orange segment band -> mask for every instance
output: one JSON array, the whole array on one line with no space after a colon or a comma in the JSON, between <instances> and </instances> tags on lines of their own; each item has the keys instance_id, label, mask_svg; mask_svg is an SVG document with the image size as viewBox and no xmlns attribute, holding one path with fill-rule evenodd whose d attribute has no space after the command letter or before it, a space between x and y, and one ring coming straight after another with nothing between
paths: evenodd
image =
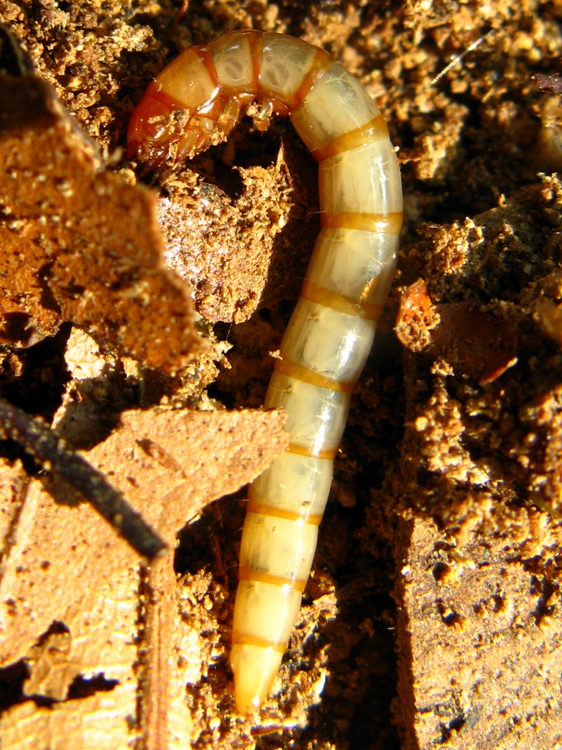
<instances>
[{"instance_id":1,"label":"orange segment band","mask_svg":"<svg viewBox=\"0 0 562 750\"><path fill-rule=\"evenodd\" d=\"M389 138L388 128L383 116L380 114L366 124L336 138L324 146L310 151L316 161L321 161L325 159L339 154L346 151L373 143L382 141Z\"/></svg>"},{"instance_id":2,"label":"orange segment band","mask_svg":"<svg viewBox=\"0 0 562 750\"><path fill-rule=\"evenodd\" d=\"M284 654L288 644L288 642L276 643L250 635L246 635L238 631L233 631L231 641L232 646L239 645L248 645L257 646L263 648L270 648Z\"/></svg>"},{"instance_id":3,"label":"orange segment band","mask_svg":"<svg viewBox=\"0 0 562 750\"><path fill-rule=\"evenodd\" d=\"M187 108L182 103L162 89L156 80L150 84L145 93L145 97L151 97L155 99L165 106L171 111L180 110L184 110Z\"/></svg>"},{"instance_id":4,"label":"orange segment band","mask_svg":"<svg viewBox=\"0 0 562 750\"><path fill-rule=\"evenodd\" d=\"M300 580L292 578L285 578L281 576L272 575L262 571L256 570L247 566L240 565L239 570L239 580L247 580L255 582L260 582L275 585L280 587L287 586L296 591L303 592L306 586L307 580Z\"/></svg>"},{"instance_id":5,"label":"orange segment band","mask_svg":"<svg viewBox=\"0 0 562 750\"><path fill-rule=\"evenodd\" d=\"M290 443L286 450L286 451L294 454L323 459L332 460L337 456L337 449L333 450L328 450L312 451L311 449L291 443Z\"/></svg>"},{"instance_id":6,"label":"orange segment band","mask_svg":"<svg viewBox=\"0 0 562 750\"><path fill-rule=\"evenodd\" d=\"M344 212L337 214L333 214L326 212L321 212L321 224L323 227L357 229L373 232L395 235L399 235L402 227L403 219L403 212L393 212L385 214L366 214L360 213Z\"/></svg>"},{"instance_id":7,"label":"orange segment band","mask_svg":"<svg viewBox=\"0 0 562 750\"><path fill-rule=\"evenodd\" d=\"M284 357L281 360L277 359L275 363L274 370L289 377L324 389L347 393L351 393L355 387L355 382L336 381L313 371L299 364L293 362Z\"/></svg>"},{"instance_id":8,"label":"orange segment band","mask_svg":"<svg viewBox=\"0 0 562 750\"><path fill-rule=\"evenodd\" d=\"M295 109L335 62L334 58L322 48L317 47L314 59L306 76L296 92L290 105L291 109Z\"/></svg>"},{"instance_id":9,"label":"orange segment band","mask_svg":"<svg viewBox=\"0 0 562 750\"><path fill-rule=\"evenodd\" d=\"M307 515L307 509L305 508L303 513L298 513L255 501L250 499L247 504L246 509L246 513L255 513L295 521L301 520L308 524L319 526L322 520L322 514L313 514Z\"/></svg>"},{"instance_id":10,"label":"orange segment band","mask_svg":"<svg viewBox=\"0 0 562 750\"><path fill-rule=\"evenodd\" d=\"M193 47L192 49L199 58L207 70L215 86L216 87L221 88L222 87L212 58L209 52L205 46L202 45Z\"/></svg>"},{"instance_id":11,"label":"orange segment band","mask_svg":"<svg viewBox=\"0 0 562 750\"><path fill-rule=\"evenodd\" d=\"M382 304L373 304L358 302L347 296L334 291L325 287L318 286L306 278L303 285L300 297L345 314L351 315L373 321L377 321L380 317L384 308Z\"/></svg>"},{"instance_id":12,"label":"orange segment band","mask_svg":"<svg viewBox=\"0 0 562 750\"><path fill-rule=\"evenodd\" d=\"M260 79L263 49L263 33L257 31L249 30L245 32L247 36L250 47L253 67L252 76L253 89L252 93L258 94L260 90Z\"/></svg>"}]
</instances>

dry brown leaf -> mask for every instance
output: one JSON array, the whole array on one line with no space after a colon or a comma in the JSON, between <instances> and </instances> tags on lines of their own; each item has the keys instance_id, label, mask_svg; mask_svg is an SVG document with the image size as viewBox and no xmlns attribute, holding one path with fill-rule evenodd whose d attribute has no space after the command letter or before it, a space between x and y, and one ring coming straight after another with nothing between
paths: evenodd
<instances>
[{"instance_id":1,"label":"dry brown leaf","mask_svg":"<svg viewBox=\"0 0 562 750\"><path fill-rule=\"evenodd\" d=\"M257 475L286 444L286 436L282 429L284 418L280 412L189 412L152 410L124 413L123 426L104 442L84 455L124 493L134 507L173 547L176 532L214 499L234 491ZM137 564L138 556L88 504L79 501L74 492L58 483L52 488L57 500L35 479L30 485L7 558L0 588L0 620L4 641L0 648L0 663L9 663L23 657L55 619L70 626L77 616L82 617L89 611L82 603L87 595L97 600L101 588L110 586L114 574Z\"/></svg>"},{"instance_id":2,"label":"dry brown leaf","mask_svg":"<svg viewBox=\"0 0 562 750\"><path fill-rule=\"evenodd\" d=\"M39 707L32 701L14 706L1 717L0 724L4 750L36 750L41 747L59 750L98 750L102 748L124 750L130 746L132 732L127 721L134 722L135 700L135 686L132 681L107 692L101 692L87 698L71 700L51 707Z\"/></svg>"},{"instance_id":3,"label":"dry brown leaf","mask_svg":"<svg viewBox=\"0 0 562 750\"><path fill-rule=\"evenodd\" d=\"M488 313L479 309L477 303L473 300L443 304L434 304L427 293L425 282L420 279L409 287L401 299L395 330L401 343L417 353L428 347L432 357L447 356L454 365L459 374L464 373L479 379L481 384L491 383L517 362L517 331L509 321L498 320Z\"/></svg>"},{"instance_id":4,"label":"dry brown leaf","mask_svg":"<svg viewBox=\"0 0 562 750\"><path fill-rule=\"evenodd\" d=\"M9 539L21 508L22 501L29 479L20 462L11 463L7 459L1 458L0 463L0 549L5 550L9 543Z\"/></svg>"},{"instance_id":5,"label":"dry brown leaf","mask_svg":"<svg viewBox=\"0 0 562 750\"><path fill-rule=\"evenodd\" d=\"M4 280L0 294L1 321L0 342L28 346L56 332L63 321L72 321L86 330L99 342L151 365L170 372L185 364L201 344L193 328L189 291L184 282L163 267L163 246L155 214L154 198L150 192L126 184L120 176L101 171L102 166L94 148L63 109L49 85L33 76L18 77L0 76L0 272Z\"/></svg>"},{"instance_id":6,"label":"dry brown leaf","mask_svg":"<svg viewBox=\"0 0 562 750\"><path fill-rule=\"evenodd\" d=\"M138 557L91 508L58 482L52 488L56 501L38 480L31 481L6 558L0 589L1 663L5 665L25 658L31 673L24 692L64 700L77 677L103 673L105 679L119 683L116 699L123 694L122 688L132 681L137 685L124 705L117 702L112 710L125 726L128 713L134 715L139 686L132 666L139 656L136 644L139 588ZM196 412L151 410L124 413L122 427L101 444L84 455L126 494L132 505L166 538L173 552L175 533L213 499L236 490L256 476L286 444L281 412ZM161 666L171 660L171 620L177 617L170 597L163 605L167 610L168 625L165 634L149 624L147 646L150 659L157 648ZM56 718L76 710L71 699L50 716L33 712L32 722L43 735L34 736L35 746L50 746L60 729ZM84 725L90 713L100 710L99 696L80 705L81 718L76 717L77 734L68 738L68 747L95 747ZM31 714L19 705L6 714L0 731L7 741L24 731L17 717ZM159 568L150 584L155 594L152 615L149 607L148 623L159 621L157 590L161 580ZM157 672L159 694L167 693L167 670ZM163 564L164 571L174 557L171 551ZM48 630L56 622L58 638ZM168 593L173 582L168 569Z\"/></svg>"}]
</instances>

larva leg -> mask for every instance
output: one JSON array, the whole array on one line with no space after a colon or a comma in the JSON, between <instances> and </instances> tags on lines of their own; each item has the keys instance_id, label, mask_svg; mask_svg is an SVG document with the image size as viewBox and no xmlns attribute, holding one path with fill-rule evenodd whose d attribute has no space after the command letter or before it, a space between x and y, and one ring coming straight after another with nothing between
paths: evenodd
<instances>
[{"instance_id":1,"label":"larva leg","mask_svg":"<svg viewBox=\"0 0 562 750\"><path fill-rule=\"evenodd\" d=\"M229 34L205 48L192 48L181 55L153 82L130 123L129 152L154 165L174 147L178 159L224 137L235 125L246 102L256 97L264 103L264 121L271 112L290 114L295 129L319 163L319 191L322 226L297 305L281 345L282 360L277 360L264 405L286 409L290 448L250 486L248 509L242 538L239 581L234 614L231 663L235 678L235 695L238 711L248 714L258 709L270 690L295 622L316 546L317 530L329 493L335 456L345 427L351 393L369 353L394 272L402 217L402 192L397 160L382 116L359 82L322 50L286 36L248 31Z\"/></svg>"}]
</instances>

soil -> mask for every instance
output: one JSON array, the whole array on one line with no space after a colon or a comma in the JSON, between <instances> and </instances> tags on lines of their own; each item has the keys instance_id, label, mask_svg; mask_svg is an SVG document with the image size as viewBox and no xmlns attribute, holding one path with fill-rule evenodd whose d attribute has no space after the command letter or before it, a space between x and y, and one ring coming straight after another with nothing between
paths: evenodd
<instances>
[{"instance_id":1,"label":"soil","mask_svg":"<svg viewBox=\"0 0 562 750\"><path fill-rule=\"evenodd\" d=\"M77 0L0 1L0 139L1 397L53 426L145 514L170 544L166 558L148 569L92 510L11 440L1 441L0 742L4 748L239 748L457 750L562 747L562 632L560 546L562 539L562 188L555 171L562 166L559 81L562 46L562 5L555 0L380 0L302 2L255 0ZM246 117L228 139L186 163L143 176L126 158L126 130L131 113L154 76L182 50L240 28L287 33L325 48L358 77L384 114L401 164L406 216L398 269L370 358L355 392L304 605L273 693L257 720L243 720L235 714L228 651L245 486L283 446L282 415L260 412L275 353L296 300L319 226L316 166L288 122L278 118L264 134Z\"/></svg>"}]
</instances>

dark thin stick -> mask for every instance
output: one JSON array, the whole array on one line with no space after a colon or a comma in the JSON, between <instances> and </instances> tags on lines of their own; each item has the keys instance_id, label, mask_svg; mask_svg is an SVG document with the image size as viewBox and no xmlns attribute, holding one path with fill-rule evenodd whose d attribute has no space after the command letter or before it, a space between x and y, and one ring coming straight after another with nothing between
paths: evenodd
<instances>
[{"instance_id":1,"label":"dark thin stick","mask_svg":"<svg viewBox=\"0 0 562 750\"><path fill-rule=\"evenodd\" d=\"M0 432L16 442L41 465L44 470L56 474L77 490L119 533L140 555L152 560L167 547L161 538L128 503L123 495L108 483L104 476L80 456L67 448L64 440L46 425L0 398Z\"/></svg>"}]
</instances>

